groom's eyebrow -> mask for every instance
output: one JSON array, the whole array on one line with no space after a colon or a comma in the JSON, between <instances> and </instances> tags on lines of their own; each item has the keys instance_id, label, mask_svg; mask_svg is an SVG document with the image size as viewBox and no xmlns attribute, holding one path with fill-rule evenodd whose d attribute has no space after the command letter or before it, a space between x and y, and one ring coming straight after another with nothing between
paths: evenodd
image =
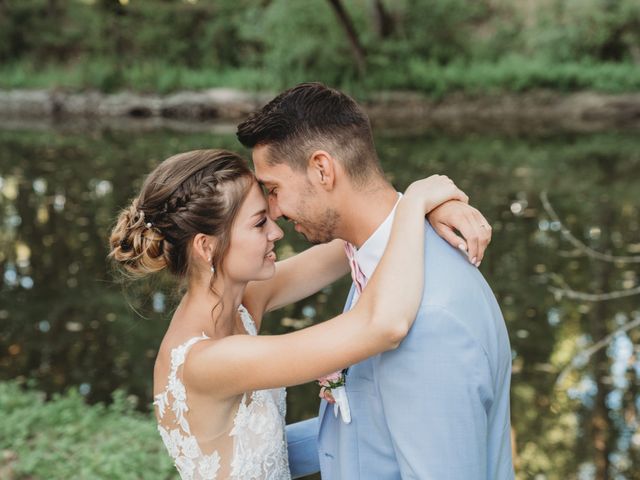
<instances>
[{"instance_id":1,"label":"groom's eyebrow","mask_svg":"<svg viewBox=\"0 0 640 480\"><path fill-rule=\"evenodd\" d=\"M263 193L263 194L267 195L268 193L269 188L262 181L258 180L258 184Z\"/></svg>"},{"instance_id":2,"label":"groom's eyebrow","mask_svg":"<svg viewBox=\"0 0 640 480\"><path fill-rule=\"evenodd\" d=\"M264 180L258 179L258 183L263 187L266 187L275 185L275 182L270 181L268 180Z\"/></svg>"}]
</instances>

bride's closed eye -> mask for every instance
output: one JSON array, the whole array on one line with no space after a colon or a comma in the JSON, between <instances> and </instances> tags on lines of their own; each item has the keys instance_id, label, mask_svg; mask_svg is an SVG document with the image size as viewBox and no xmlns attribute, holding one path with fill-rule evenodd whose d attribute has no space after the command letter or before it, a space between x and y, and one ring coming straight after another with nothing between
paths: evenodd
<instances>
[{"instance_id":1,"label":"bride's closed eye","mask_svg":"<svg viewBox=\"0 0 640 480\"><path fill-rule=\"evenodd\" d=\"M254 226L261 229L266 223L267 219L268 218L264 217Z\"/></svg>"}]
</instances>

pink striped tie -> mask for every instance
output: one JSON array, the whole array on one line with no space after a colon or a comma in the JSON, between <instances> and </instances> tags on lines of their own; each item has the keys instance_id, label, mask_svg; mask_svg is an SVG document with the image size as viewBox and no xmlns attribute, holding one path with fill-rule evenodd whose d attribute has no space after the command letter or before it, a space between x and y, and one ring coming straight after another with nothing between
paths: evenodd
<instances>
[{"instance_id":1,"label":"pink striped tie","mask_svg":"<svg viewBox=\"0 0 640 480\"><path fill-rule=\"evenodd\" d=\"M356 249L354 245L346 241L344 245L345 249L345 252L349 261L349 264L351 268L351 275L357 291L358 295L362 293L367 281L366 277L361 270L357 262L355 257Z\"/></svg>"},{"instance_id":2,"label":"pink striped tie","mask_svg":"<svg viewBox=\"0 0 640 480\"><path fill-rule=\"evenodd\" d=\"M345 242L344 246L346 255L350 265L352 278L359 296L362 293L367 281L366 277L361 270L355 258L355 254L356 250L355 246L348 242ZM331 388L321 388L320 396L333 404L335 400L331 394ZM317 381L322 385L323 383L323 379L328 377L339 378L344 383L346 370L335 372Z\"/></svg>"}]
</instances>

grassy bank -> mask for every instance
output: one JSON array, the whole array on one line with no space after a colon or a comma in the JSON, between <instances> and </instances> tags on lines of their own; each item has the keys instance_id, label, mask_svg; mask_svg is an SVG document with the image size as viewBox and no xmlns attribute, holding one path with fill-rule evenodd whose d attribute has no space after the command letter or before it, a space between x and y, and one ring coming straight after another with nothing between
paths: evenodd
<instances>
[{"instance_id":1,"label":"grassy bank","mask_svg":"<svg viewBox=\"0 0 640 480\"><path fill-rule=\"evenodd\" d=\"M24 389L14 382L0 383L0 411L3 417L0 423L0 478L8 480L27 478L35 480L80 479L173 479L174 469L157 432L152 417L135 412L123 392L114 394L113 403L108 406L100 405L87 405L81 395L74 390L45 402L42 393Z\"/></svg>"},{"instance_id":2,"label":"grassy bank","mask_svg":"<svg viewBox=\"0 0 640 480\"><path fill-rule=\"evenodd\" d=\"M640 65L625 63L592 63L588 62L555 64L542 60L533 60L520 57L512 57L496 62L458 63L443 65L415 60L409 63L406 69L378 69L361 82L348 82L341 87L364 95L368 92L386 90L406 90L422 92L433 98L439 98L454 93L477 95L545 89L567 92L586 90L607 93L620 93L640 91ZM107 92L123 90L163 94L184 90L198 90L217 87L229 87L252 91L278 90L283 85L272 73L256 68L221 69L207 68L196 69L159 62L146 62L124 69L118 69L107 61L94 60L65 67L59 65L37 66L24 62L0 67L0 89L31 89L58 88L75 91L91 89ZM300 75L291 82L315 80L311 77Z\"/></svg>"}]
</instances>

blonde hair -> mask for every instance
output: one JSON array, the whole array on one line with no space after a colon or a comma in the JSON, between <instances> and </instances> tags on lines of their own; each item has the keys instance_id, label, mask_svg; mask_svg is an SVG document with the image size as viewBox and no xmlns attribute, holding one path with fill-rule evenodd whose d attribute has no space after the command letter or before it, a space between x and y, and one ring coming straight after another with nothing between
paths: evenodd
<instances>
[{"instance_id":1,"label":"blonde hair","mask_svg":"<svg viewBox=\"0 0 640 480\"><path fill-rule=\"evenodd\" d=\"M197 150L175 155L165 160L148 175L139 194L120 213L109 238L110 248L109 258L124 269L129 276L136 278L159 272L166 268L180 279L190 276L190 244L194 236L199 233L215 236L218 242L211 262L215 270L214 278L222 268L222 260L229 247L231 228L239 210L255 178L245 160L235 153L223 150Z\"/></svg>"}]
</instances>

